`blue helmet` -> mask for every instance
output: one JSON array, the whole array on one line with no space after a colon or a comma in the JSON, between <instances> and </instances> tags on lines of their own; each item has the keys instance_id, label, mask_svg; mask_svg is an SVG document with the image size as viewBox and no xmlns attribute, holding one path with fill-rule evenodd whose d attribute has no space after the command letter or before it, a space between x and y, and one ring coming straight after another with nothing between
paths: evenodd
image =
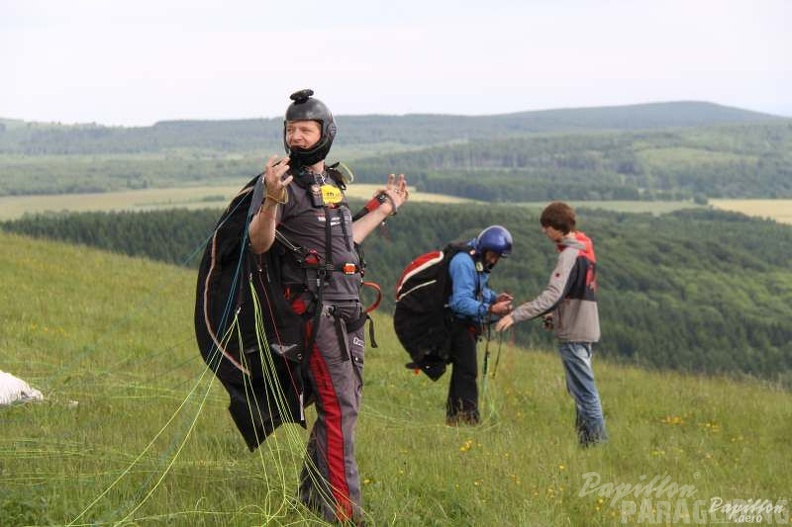
<instances>
[{"instance_id":1,"label":"blue helmet","mask_svg":"<svg viewBox=\"0 0 792 527\"><path fill-rule=\"evenodd\" d=\"M485 251L491 251L497 254L502 258L507 257L511 253L513 242L512 234L505 228L499 225L494 225L484 229L475 240L475 248L476 252L483 255Z\"/></svg>"},{"instance_id":2,"label":"blue helmet","mask_svg":"<svg viewBox=\"0 0 792 527\"><path fill-rule=\"evenodd\" d=\"M318 99L311 97L315 93L310 88L293 93L290 97L293 102L287 109L284 120L283 139L284 147L291 160L290 165L295 166L309 166L325 159L333 142L337 129L334 118L328 107ZM301 120L311 120L319 122L321 126L321 137L318 143L308 150L290 148L286 141L286 124L290 121L299 121Z\"/></svg>"}]
</instances>

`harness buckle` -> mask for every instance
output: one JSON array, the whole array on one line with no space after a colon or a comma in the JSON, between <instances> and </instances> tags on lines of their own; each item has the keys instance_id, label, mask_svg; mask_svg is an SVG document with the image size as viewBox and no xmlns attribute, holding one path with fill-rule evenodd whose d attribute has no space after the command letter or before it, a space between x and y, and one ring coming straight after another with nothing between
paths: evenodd
<instances>
[{"instance_id":1,"label":"harness buckle","mask_svg":"<svg viewBox=\"0 0 792 527\"><path fill-rule=\"evenodd\" d=\"M341 270L344 274L348 275L351 275L356 273L358 269L357 265L353 263L345 263L341 265Z\"/></svg>"},{"instance_id":2,"label":"harness buckle","mask_svg":"<svg viewBox=\"0 0 792 527\"><path fill-rule=\"evenodd\" d=\"M321 259L318 253L314 250L310 250L303 258L303 262L306 267L318 267L320 263Z\"/></svg>"}]
</instances>

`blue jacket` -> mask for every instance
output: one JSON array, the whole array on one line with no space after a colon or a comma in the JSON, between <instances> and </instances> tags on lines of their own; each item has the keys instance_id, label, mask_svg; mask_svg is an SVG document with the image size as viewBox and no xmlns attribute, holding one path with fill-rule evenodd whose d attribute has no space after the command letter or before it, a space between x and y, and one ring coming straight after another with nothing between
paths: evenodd
<instances>
[{"instance_id":1,"label":"blue jacket","mask_svg":"<svg viewBox=\"0 0 792 527\"><path fill-rule=\"evenodd\" d=\"M480 262L474 259L468 251L463 251L454 256L449 263L449 273L452 283L452 291L448 301L448 307L456 318L468 320L482 326L486 321L489 308L495 301L497 293L488 287L489 274L484 272ZM472 240L470 244L472 250Z\"/></svg>"}]
</instances>

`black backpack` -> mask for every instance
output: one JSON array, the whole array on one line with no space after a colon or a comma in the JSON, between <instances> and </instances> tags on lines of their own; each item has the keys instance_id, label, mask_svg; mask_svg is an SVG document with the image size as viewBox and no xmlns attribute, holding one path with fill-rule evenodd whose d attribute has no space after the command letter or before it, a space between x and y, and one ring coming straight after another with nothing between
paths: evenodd
<instances>
[{"instance_id":1,"label":"black backpack","mask_svg":"<svg viewBox=\"0 0 792 527\"><path fill-rule=\"evenodd\" d=\"M450 260L460 252L473 250L469 245L462 243L451 243L441 250L432 251L418 256L407 265L396 285L396 303L393 320L395 333L412 360L406 367L410 369L419 369L428 375L432 380L436 380L445 372L450 344L450 314L446 306L452 286L448 270Z\"/></svg>"}]
</instances>

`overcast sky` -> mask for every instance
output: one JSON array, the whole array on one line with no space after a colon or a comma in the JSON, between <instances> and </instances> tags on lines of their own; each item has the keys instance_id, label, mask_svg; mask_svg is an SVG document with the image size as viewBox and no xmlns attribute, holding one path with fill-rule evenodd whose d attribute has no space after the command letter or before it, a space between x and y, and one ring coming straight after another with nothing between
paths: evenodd
<instances>
[{"instance_id":1,"label":"overcast sky","mask_svg":"<svg viewBox=\"0 0 792 527\"><path fill-rule=\"evenodd\" d=\"M171 119L232 119L282 116L292 91L310 86L336 115L431 113L477 115L557 108L585 107L682 100L699 100L792 117L792 0L279 0L0 0L0 117L51 122L138 126Z\"/></svg>"}]
</instances>

